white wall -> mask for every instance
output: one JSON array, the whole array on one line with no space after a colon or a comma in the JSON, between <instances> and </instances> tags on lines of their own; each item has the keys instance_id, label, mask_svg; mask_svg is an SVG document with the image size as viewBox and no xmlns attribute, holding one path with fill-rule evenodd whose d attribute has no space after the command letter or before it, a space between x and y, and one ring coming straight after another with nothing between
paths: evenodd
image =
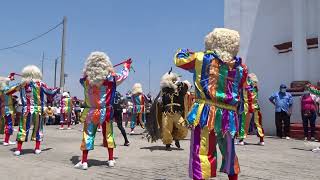
<instances>
[{"instance_id":1,"label":"white wall","mask_svg":"<svg viewBox=\"0 0 320 180\"><path fill-rule=\"evenodd\" d=\"M308 8L307 15L307 19L308 23L307 30L307 38L311 38L318 37L320 33L320 17L319 13L320 5L320 1L316 0L308 0L307 3L307 10ZM310 72L309 77L312 82L316 82L320 80L319 74L320 60L320 49L318 48L316 49L312 49L308 50L308 56L307 60L309 61L309 68Z\"/></svg>"},{"instance_id":2,"label":"white wall","mask_svg":"<svg viewBox=\"0 0 320 180\"><path fill-rule=\"evenodd\" d=\"M225 0L225 27L233 28L233 22L236 28L240 33L241 37L241 49L239 54L244 57L250 71L256 73L260 81L260 95L259 100L263 115L263 122L265 130L267 134L275 134L274 111L274 107L269 103L268 99L271 94L279 89L279 85L284 82L288 87L294 79L293 62L293 52L283 54L279 54L273 45L293 40L292 0L286 0ZM307 26L307 36L319 34L319 27L320 17L316 10L320 7L320 3L315 0L309 0L307 6L308 10L304 19L308 19ZM319 79L320 56L319 49L307 50L307 56L304 60L309 61L309 67L301 67L305 71L309 71L308 75L313 82ZM301 120L300 113L299 98L295 98L294 109L294 113L290 122L296 122ZM226 14L231 11L232 7L236 13L240 10L240 19Z\"/></svg>"}]
</instances>

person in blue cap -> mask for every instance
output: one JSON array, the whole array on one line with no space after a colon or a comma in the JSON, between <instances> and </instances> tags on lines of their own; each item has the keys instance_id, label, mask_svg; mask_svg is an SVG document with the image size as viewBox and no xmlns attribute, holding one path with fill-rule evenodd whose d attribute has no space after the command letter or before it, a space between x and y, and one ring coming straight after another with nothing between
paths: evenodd
<instances>
[{"instance_id":1,"label":"person in blue cap","mask_svg":"<svg viewBox=\"0 0 320 180\"><path fill-rule=\"evenodd\" d=\"M281 138L285 137L288 141L290 139L289 135L290 131L290 118L292 113L292 109L293 99L291 94L287 92L286 93L287 86L281 83L280 87L280 91L273 94L269 99L271 103L275 106L275 118L276 130L277 136Z\"/></svg>"}]
</instances>

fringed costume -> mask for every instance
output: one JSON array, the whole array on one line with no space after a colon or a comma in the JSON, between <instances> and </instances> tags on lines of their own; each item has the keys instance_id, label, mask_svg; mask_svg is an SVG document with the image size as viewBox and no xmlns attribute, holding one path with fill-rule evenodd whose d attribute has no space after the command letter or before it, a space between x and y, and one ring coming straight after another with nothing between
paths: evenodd
<instances>
[{"instance_id":1,"label":"fringed costume","mask_svg":"<svg viewBox=\"0 0 320 180\"><path fill-rule=\"evenodd\" d=\"M132 93L131 98L133 105L133 111L131 119L131 130L130 134L133 134L135 126L138 124L144 129L144 124L143 120L145 119L145 104L146 98L144 94L143 95L142 87L140 83L135 83L132 89Z\"/></svg>"},{"instance_id":2,"label":"fringed costume","mask_svg":"<svg viewBox=\"0 0 320 180\"><path fill-rule=\"evenodd\" d=\"M255 74L249 74L248 79L247 77L246 83L241 94L242 102L241 100L240 106L241 112L239 112L240 126L239 133L240 145L244 145L243 141L247 136L249 130L249 126L252 118L253 118L255 126L257 129L257 134L260 139L259 145L264 145L264 130L262 126L262 117L259 104L258 101L258 88L257 84L258 82L257 78Z\"/></svg>"},{"instance_id":3,"label":"fringed costume","mask_svg":"<svg viewBox=\"0 0 320 180\"><path fill-rule=\"evenodd\" d=\"M64 92L61 99L60 106L61 107L60 112L61 117L60 122L61 125L59 129L64 129L64 124L67 124L67 128L70 129L71 121L72 109L73 107L72 100L68 92Z\"/></svg>"},{"instance_id":4,"label":"fringed costume","mask_svg":"<svg viewBox=\"0 0 320 180\"><path fill-rule=\"evenodd\" d=\"M4 134L5 136L3 143L4 146L12 145L16 143L14 142L9 141L10 137L13 133L13 129L14 111L13 99L12 95L7 95L6 92L9 88L9 84L10 78L0 77L0 134Z\"/></svg>"},{"instance_id":5,"label":"fringed costume","mask_svg":"<svg viewBox=\"0 0 320 180\"><path fill-rule=\"evenodd\" d=\"M55 89L47 87L45 83L41 81L42 75L38 67L32 65L30 66L26 66L22 71L22 82L18 84L11 86L6 92L7 95L11 95L16 92L20 92L20 97L22 104L22 116L19 123L19 130L17 136L17 141L18 143L16 152L15 150L15 155L20 155L22 147L22 143L27 141L31 124L33 124L33 127L31 139L32 141L36 141L35 153L37 154L41 153L40 147L40 143L43 139L43 128L44 120L43 116L45 101L45 95L54 95L59 92L59 89Z\"/></svg>"},{"instance_id":6,"label":"fringed costume","mask_svg":"<svg viewBox=\"0 0 320 180\"><path fill-rule=\"evenodd\" d=\"M217 160L217 155L216 146L218 143L222 156L222 162L220 171L228 174L230 180L236 180L240 171L238 160L235 152L234 139L239 127L238 120L237 107L240 100L240 92L246 79L247 73L247 67L241 63L241 58L235 57L239 47L240 38L238 32L222 28L217 28L206 36L206 52L195 52L185 49L181 49L177 51L174 62L176 66L186 70L192 72L194 76L195 94L195 102L187 118L188 125L193 126L190 147L190 154L189 173L190 177L196 180L205 179L216 176Z\"/></svg>"},{"instance_id":7,"label":"fringed costume","mask_svg":"<svg viewBox=\"0 0 320 180\"><path fill-rule=\"evenodd\" d=\"M102 125L103 143L108 150L109 156L108 166L113 167L115 162L113 156L113 150L115 146L112 121L113 123L113 106L116 90L116 86L123 82L128 77L131 61L124 62L124 67L120 74L113 73L113 67L109 58L104 52L92 52L88 58L84 70L84 77L79 80L84 89L84 100L85 106L80 120L84 123L83 128L83 136L80 149L83 151L82 160L74 167L81 169L88 169L87 160L88 152L94 149L94 141L98 126Z\"/></svg>"}]
</instances>

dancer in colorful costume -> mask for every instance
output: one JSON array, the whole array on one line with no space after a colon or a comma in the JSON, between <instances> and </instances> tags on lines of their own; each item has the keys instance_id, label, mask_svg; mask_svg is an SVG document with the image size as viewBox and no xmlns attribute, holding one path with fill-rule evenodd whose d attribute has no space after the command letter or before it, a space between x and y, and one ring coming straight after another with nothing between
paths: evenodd
<instances>
[{"instance_id":1,"label":"dancer in colorful costume","mask_svg":"<svg viewBox=\"0 0 320 180\"><path fill-rule=\"evenodd\" d=\"M6 93L7 89L8 91L10 78L2 77L0 77L0 124L0 134L4 134L5 135L3 143L4 146L13 145L17 143L9 141L10 137L13 133L13 127L14 113L13 96L11 95L7 95Z\"/></svg>"},{"instance_id":2,"label":"dancer in colorful costume","mask_svg":"<svg viewBox=\"0 0 320 180\"><path fill-rule=\"evenodd\" d=\"M61 103L60 108L61 106L60 113L61 117L60 122L60 128L58 129L63 130L64 128L64 124L67 124L67 129L69 130L71 129L70 124L71 126L71 117L73 105L72 100L68 92L64 92L61 99Z\"/></svg>"},{"instance_id":3,"label":"dancer in colorful costume","mask_svg":"<svg viewBox=\"0 0 320 180\"><path fill-rule=\"evenodd\" d=\"M131 122L131 130L130 134L134 134L134 129L136 125L136 124L140 124L140 125L144 130L144 125L143 121L145 114L145 100L146 98L144 94L143 95L142 85L139 83L135 83L132 88L132 93L131 97L133 105L133 112Z\"/></svg>"},{"instance_id":4,"label":"dancer in colorful costume","mask_svg":"<svg viewBox=\"0 0 320 180\"><path fill-rule=\"evenodd\" d=\"M238 160L235 152L234 139L239 127L238 120L237 107L240 100L240 93L247 76L247 67L241 62L241 58L236 57L239 49L240 39L239 32L223 28L216 28L206 36L205 41L206 52L193 52L187 49L179 49L175 56L175 61L176 66L194 73L195 95L196 97L195 102L187 118L187 122L192 128L189 171L190 177L196 180L205 179L216 176L217 155L216 148L216 144L218 143L222 156L222 163L220 171L228 174L230 180L236 180L240 171Z\"/></svg>"},{"instance_id":5,"label":"dancer in colorful costume","mask_svg":"<svg viewBox=\"0 0 320 180\"><path fill-rule=\"evenodd\" d=\"M84 123L83 128L83 136L80 149L82 150L82 159L79 163L75 165L75 168L86 170L88 167L87 160L88 152L94 149L94 141L99 123L102 127L103 139L104 146L108 149L109 157L108 166L113 167L115 163L113 156L113 150L115 147L112 121L113 117L113 106L116 89L116 86L123 82L128 76L131 63L131 60L125 61L123 69L119 75L115 73L111 62L108 56L102 52L92 52L89 56L83 70L83 78L80 79L80 82L84 88L85 106L80 120Z\"/></svg>"},{"instance_id":6,"label":"dancer in colorful costume","mask_svg":"<svg viewBox=\"0 0 320 180\"><path fill-rule=\"evenodd\" d=\"M42 80L42 75L40 69L36 66L30 65L23 68L22 73L22 81L18 84L10 87L6 92L7 95L11 95L19 91L20 93L20 98L22 102L22 116L20 119L19 127L19 131L17 135L17 148L14 153L17 157L21 154L23 142L26 142L28 138L31 121L34 126L31 138L32 141L36 141L35 151L36 155L41 153L40 147L40 143L43 139L43 127L44 119L42 116L44 111L45 99L45 95L54 95L59 92L59 89L48 88L46 84Z\"/></svg>"},{"instance_id":7,"label":"dancer in colorful costume","mask_svg":"<svg viewBox=\"0 0 320 180\"><path fill-rule=\"evenodd\" d=\"M252 116L253 116L254 123L256 128L257 128L257 134L260 139L259 143L258 144L263 146L264 144L264 130L262 126L262 116L260 111L260 107L258 101L258 89L257 82L258 84L258 79L255 74L251 73L248 76L242 92L242 100L240 106L241 111L239 114L240 123L239 136L239 145L245 145L244 140L247 136L248 131Z\"/></svg>"}]
</instances>

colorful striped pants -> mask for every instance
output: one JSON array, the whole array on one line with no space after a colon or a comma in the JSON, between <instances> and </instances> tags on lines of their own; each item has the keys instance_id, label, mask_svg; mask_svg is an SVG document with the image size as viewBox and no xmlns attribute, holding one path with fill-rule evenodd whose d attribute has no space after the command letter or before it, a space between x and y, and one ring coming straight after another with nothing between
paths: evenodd
<instances>
[{"instance_id":1,"label":"colorful striped pants","mask_svg":"<svg viewBox=\"0 0 320 180\"><path fill-rule=\"evenodd\" d=\"M190 147L189 173L190 178L197 180L208 179L212 177L216 177L217 161L217 154L216 145L218 144L222 157L222 162L221 166L220 171L225 173L231 176L239 173L240 169L237 156L236 157L234 142L234 137L229 133L224 134L223 136L220 132L217 136L213 130L209 132L207 126L201 128L199 124L192 131Z\"/></svg>"},{"instance_id":2,"label":"colorful striped pants","mask_svg":"<svg viewBox=\"0 0 320 180\"><path fill-rule=\"evenodd\" d=\"M250 122L252 117L253 117L255 126L256 126L258 133L257 132L258 137L264 138L264 130L262 126L262 116L260 110L255 110L252 112L244 111L243 113L238 116L240 116L239 120L240 119L239 139L245 139L247 136L249 129Z\"/></svg>"},{"instance_id":3,"label":"colorful striped pants","mask_svg":"<svg viewBox=\"0 0 320 180\"><path fill-rule=\"evenodd\" d=\"M146 114L142 113L136 113L132 114L131 122L130 127L131 125L131 129L134 129L137 123L137 120L138 122L140 125L140 126L144 128L144 124L143 120L145 119L144 116Z\"/></svg>"},{"instance_id":4,"label":"colorful striped pants","mask_svg":"<svg viewBox=\"0 0 320 180\"><path fill-rule=\"evenodd\" d=\"M95 123L92 121L86 122L88 121L84 121L83 132L83 136L81 145L80 149L83 151L84 150L93 150L94 148L94 143L95 137L99 123ZM115 144L113 130L113 125L111 120L109 121L105 121L100 125L102 126L103 140L104 147L111 148L115 148Z\"/></svg>"},{"instance_id":5,"label":"colorful striped pants","mask_svg":"<svg viewBox=\"0 0 320 180\"><path fill-rule=\"evenodd\" d=\"M11 114L9 114L5 116L1 116L0 121L0 134L5 134L12 135L13 133L13 118Z\"/></svg>"},{"instance_id":6,"label":"colorful striped pants","mask_svg":"<svg viewBox=\"0 0 320 180\"><path fill-rule=\"evenodd\" d=\"M43 139L43 118L42 118L40 113L36 112L32 113L30 112L26 112L28 113L24 113L22 117L21 115L19 126L19 131L17 135L17 141L26 142L28 138L31 122L32 121L34 126L33 129L31 139L33 141L42 141Z\"/></svg>"}]
</instances>

